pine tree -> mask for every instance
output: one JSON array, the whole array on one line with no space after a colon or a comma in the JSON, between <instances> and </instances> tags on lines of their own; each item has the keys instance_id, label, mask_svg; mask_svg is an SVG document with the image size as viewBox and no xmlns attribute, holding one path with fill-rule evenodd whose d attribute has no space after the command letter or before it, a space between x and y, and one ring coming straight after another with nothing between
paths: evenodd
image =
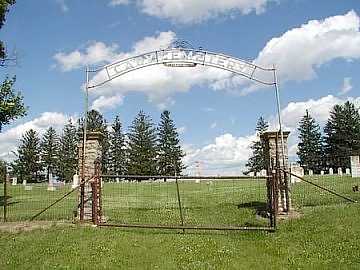
<instances>
[{"instance_id":1,"label":"pine tree","mask_svg":"<svg viewBox=\"0 0 360 270\"><path fill-rule=\"evenodd\" d=\"M99 112L95 110L92 110L88 112L87 126L87 131L97 132L101 132L102 134L101 144L102 150L101 164L102 166L102 172L105 173L108 171L109 163L109 149L110 145L109 138L109 133L107 130L107 123L103 115ZM80 118L79 123L79 131L82 132L83 130L83 124L84 120Z\"/></svg>"},{"instance_id":2,"label":"pine tree","mask_svg":"<svg viewBox=\"0 0 360 270\"><path fill-rule=\"evenodd\" d=\"M255 131L256 131L258 139L256 141L252 142L252 144L250 147L251 151L252 149L252 154L245 166L247 167L247 171L243 173L247 174L250 172L258 172L264 169L266 169L266 159L264 151L264 146L262 142L260 140L260 136L265 132L266 132L269 126L268 122L266 122L262 116L258 119L257 123Z\"/></svg>"},{"instance_id":3,"label":"pine tree","mask_svg":"<svg viewBox=\"0 0 360 270\"><path fill-rule=\"evenodd\" d=\"M109 161L110 165L110 172L115 175L124 175L126 172L126 158L125 141L125 137L122 131L122 127L119 116L116 116L115 120L112 126L112 130L109 135L110 139Z\"/></svg>"},{"instance_id":4,"label":"pine tree","mask_svg":"<svg viewBox=\"0 0 360 270\"><path fill-rule=\"evenodd\" d=\"M21 178L25 179L29 182L33 181L37 181L39 179L39 175L42 169L40 159L41 151L40 144L40 140L37 132L32 129L30 129L23 135L18 148L18 160L15 162L23 174Z\"/></svg>"},{"instance_id":5,"label":"pine tree","mask_svg":"<svg viewBox=\"0 0 360 270\"><path fill-rule=\"evenodd\" d=\"M156 131L150 117L146 115L141 110L133 121L129 129L128 138L128 159L127 170L129 174L136 175L154 175L158 173L156 169L157 165L156 159L157 155L156 146Z\"/></svg>"},{"instance_id":6,"label":"pine tree","mask_svg":"<svg viewBox=\"0 0 360 270\"><path fill-rule=\"evenodd\" d=\"M158 173L162 175L169 175L180 174L185 167L182 162L182 158L185 156L181 148L180 143L179 136L173 120L170 117L170 112L166 110L161 114L161 118L158 129Z\"/></svg>"},{"instance_id":7,"label":"pine tree","mask_svg":"<svg viewBox=\"0 0 360 270\"><path fill-rule=\"evenodd\" d=\"M71 120L69 119L68 123L64 126L61 137L60 136L59 149L58 175L61 179L67 182L72 181L73 176L76 172L78 167L78 148L77 150L78 144L78 139L76 129Z\"/></svg>"},{"instance_id":8,"label":"pine tree","mask_svg":"<svg viewBox=\"0 0 360 270\"><path fill-rule=\"evenodd\" d=\"M6 164L7 166L6 162L0 159L0 183L3 183L6 177Z\"/></svg>"},{"instance_id":9,"label":"pine tree","mask_svg":"<svg viewBox=\"0 0 360 270\"><path fill-rule=\"evenodd\" d=\"M340 167L344 169L350 167L350 161L349 157L352 153L360 150L360 118L359 109L351 102L348 101L342 105L335 105L330 113L330 116L324 129L325 137L325 153L328 166L334 168Z\"/></svg>"},{"instance_id":10,"label":"pine tree","mask_svg":"<svg viewBox=\"0 0 360 270\"><path fill-rule=\"evenodd\" d=\"M299 158L299 164L307 171L311 169L315 172L319 173L322 169L323 165L323 149L322 138L319 125L316 122L309 114L308 110L306 110L306 113L301 120L298 129L299 133L299 137L298 150L297 154Z\"/></svg>"},{"instance_id":11,"label":"pine tree","mask_svg":"<svg viewBox=\"0 0 360 270\"><path fill-rule=\"evenodd\" d=\"M54 128L51 127L50 126L44 135L41 142L41 161L43 166L46 170L47 175L47 179L49 179L49 174L51 173L55 173L57 169L58 161L58 155L59 151L58 146L59 140L58 142L58 137Z\"/></svg>"}]
</instances>

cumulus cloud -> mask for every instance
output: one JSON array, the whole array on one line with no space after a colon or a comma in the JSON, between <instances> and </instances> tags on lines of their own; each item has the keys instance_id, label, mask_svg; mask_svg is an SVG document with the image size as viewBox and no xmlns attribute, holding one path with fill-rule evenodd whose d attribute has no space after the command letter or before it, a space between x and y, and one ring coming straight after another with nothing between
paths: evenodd
<instances>
[{"instance_id":1,"label":"cumulus cloud","mask_svg":"<svg viewBox=\"0 0 360 270\"><path fill-rule=\"evenodd\" d=\"M91 108L92 109L99 111L103 111L103 109L112 109L119 105L121 105L123 102L123 97L119 95L114 95L116 96L104 97L106 96L101 96L94 101Z\"/></svg>"},{"instance_id":2,"label":"cumulus cloud","mask_svg":"<svg viewBox=\"0 0 360 270\"><path fill-rule=\"evenodd\" d=\"M256 57L254 63L266 67L276 66L281 83L291 80L299 81L313 79L316 75L316 69L324 64L336 59L352 60L360 58L360 18L353 10L343 15L334 16L321 20L313 20L297 28L291 29L279 37L271 39ZM193 68L169 68L161 65L157 65L128 73L109 82L100 87L91 90L92 98L99 99L98 103L105 99L116 96L118 100L129 92L141 92L147 95L149 101L155 103L161 110L175 104L174 94L180 92L188 92L193 86L206 85L215 90L235 91L245 95L260 89L259 84L255 85L245 78L240 76L233 76L229 72L199 65ZM171 31L161 32L154 36L146 37L135 43L129 51L121 51L117 44L107 45L101 42L92 42L85 50L77 50L68 53L60 52L54 56L58 67L64 71L68 71L88 65L96 65L109 63L151 51L166 48L176 39L176 34ZM91 85L102 82L108 78L107 72L103 70L96 74L91 80ZM350 82L346 86L345 90L349 90ZM107 109L104 105L103 110ZM268 78L262 78L268 81Z\"/></svg>"},{"instance_id":3,"label":"cumulus cloud","mask_svg":"<svg viewBox=\"0 0 360 270\"><path fill-rule=\"evenodd\" d=\"M260 66L269 67L275 65L278 72L278 76L282 83L289 80L297 81L310 80L317 76L316 69L329 62L336 59L352 60L360 58L360 19L356 12L352 10L343 15L329 17L323 20L312 20L296 28L289 30L280 36L271 39L260 52L254 62ZM217 88L236 87L246 84L242 78L234 77L233 79L223 81L221 84L217 83ZM252 85L242 90L243 94L258 90L259 86Z\"/></svg>"},{"instance_id":4,"label":"cumulus cloud","mask_svg":"<svg viewBox=\"0 0 360 270\"><path fill-rule=\"evenodd\" d=\"M353 87L351 81L352 78L350 77L345 77L343 81L343 85L339 93L341 95L347 94L348 92L352 90Z\"/></svg>"},{"instance_id":5,"label":"cumulus cloud","mask_svg":"<svg viewBox=\"0 0 360 270\"><path fill-rule=\"evenodd\" d=\"M215 138L214 142L201 148L197 149L187 145L185 148L186 155L183 162L188 166L188 173L194 174L196 171L196 162L200 162L202 165L202 173L205 175L228 174L242 174L243 169L246 162L251 153L250 146L251 142L256 139L256 135L241 137L236 137L231 134L227 133Z\"/></svg>"},{"instance_id":6,"label":"cumulus cloud","mask_svg":"<svg viewBox=\"0 0 360 270\"><path fill-rule=\"evenodd\" d=\"M175 22L186 23L184 24L198 23L221 16L239 14L245 15L254 12L259 15L265 11L267 4L272 0L224 0L220 1L212 0L174 0L170 1L166 0L137 0L136 3L143 13L153 16L161 18L169 19Z\"/></svg>"},{"instance_id":7,"label":"cumulus cloud","mask_svg":"<svg viewBox=\"0 0 360 270\"><path fill-rule=\"evenodd\" d=\"M231 174L233 175L240 174L244 171L246 162L251 154L250 146L252 142L259 139L255 134L247 136L236 137L231 134L227 133L215 138L213 142L205 146L198 148L186 144L185 149L186 154L184 161L188 168L187 173L192 174L196 173L199 168L196 162L200 162L203 175ZM296 156L298 140L298 134L297 129L299 122L304 115L307 109L321 126L324 126L334 105L338 104L342 104L348 100L360 107L360 97L354 97L340 98L330 95L317 99L310 99L305 101L291 102L283 109L281 113L285 129L291 131L288 143L289 145L289 154L290 160L295 160ZM270 123L270 130L277 130L277 121L275 116L271 116L267 119Z\"/></svg>"},{"instance_id":8,"label":"cumulus cloud","mask_svg":"<svg viewBox=\"0 0 360 270\"><path fill-rule=\"evenodd\" d=\"M15 157L10 153L15 150L18 144L20 139L25 132L30 129L34 129L36 131L41 135L51 126L57 130L61 130L64 125L68 122L69 117L62 113L54 112L44 112L38 117L34 119L9 129L0 134L0 158L6 159L10 159ZM76 118L70 117L74 120Z\"/></svg>"}]
</instances>

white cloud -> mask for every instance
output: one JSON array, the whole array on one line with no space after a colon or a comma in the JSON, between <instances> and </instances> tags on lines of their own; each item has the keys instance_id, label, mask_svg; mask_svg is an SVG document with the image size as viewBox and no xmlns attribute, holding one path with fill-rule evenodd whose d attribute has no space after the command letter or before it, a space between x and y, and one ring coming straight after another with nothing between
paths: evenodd
<instances>
[{"instance_id":1,"label":"white cloud","mask_svg":"<svg viewBox=\"0 0 360 270\"><path fill-rule=\"evenodd\" d=\"M267 67L276 66L279 78L281 83L291 80L300 81L313 79L316 75L316 69L329 62L336 59L352 60L360 58L360 19L355 11L349 11L347 14L330 17L323 20L312 20L298 27L290 30L278 37L272 38L260 52L254 62L260 66ZM234 77L233 79L223 81L215 86L219 89L229 87L237 87L247 85L247 81L240 77ZM252 85L241 91L244 94L255 91L260 87Z\"/></svg>"},{"instance_id":2,"label":"white cloud","mask_svg":"<svg viewBox=\"0 0 360 270\"><path fill-rule=\"evenodd\" d=\"M16 126L7 130L0 134L0 158L8 159L15 158L10 152L16 150L16 146L18 145L20 139L25 132L30 129L34 129L36 131L41 135L51 126L59 131L68 121L69 117L61 113L55 112L43 112L39 117L25 123Z\"/></svg>"},{"instance_id":3,"label":"white cloud","mask_svg":"<svg viewBox=\"0 0 360 270\"><path fill-rule=\"evenodd\" d=\"M118 46L115 44L108 46L102 42L91 42L84 52L77 50L67 54L62 52L57 53L53 56L56 61L58 66L64 71L69 71L83 67L89 65L93 65L106 62L110 62L116 60L118 56L116 53Z\"/></svg>"},{"instance_id":4,"label":"white cloud","mask_svg":"<svg viewBox=\"0 0 360 270\"><path fill-rule=\"evenodd\" d=\"M211 0L139 0L133 0L132 2L144 13L148 15L166 19L169 19L174 22L185 23L183 24L199 23L215 17L226 16L231 17L239 13L242 15L246 15L253 12L260 14L264 12L268 3L276 1L272 0L223 0L221 1ZM123 4L127 4L131 1L126 0L111 0L110 5L114 6Z\"/></svg>"},{"instance_id":5,"label":"white cloud","mask_svg":"<svg viewBox=\"0 0 360 270\"><path fill-rule=\"evenodd\" d=\"M341 95L343 95L347 93L352 90L353 87L351 81L352 78L350 77L345 77L343 81L343 85L339 93Z\"/></svg>"},{"instance_id":6,"label":"white cloud","mask_svg":"<svg viewBox=\"0 0 360 270\"><path fill-rule=\"evenodd\" d=\"M271 39L261 51L254 62L262 66L269 67L276 64L281 83L290 80L298 81L311 79L316 76L316 69L322 65L338 58L347 60L360 58L360 18L353 10L346 14L327 18L323 20L312 20L298 28L291 29L279 37ZM173 97L176 92L188 92L193 86L206 85L215 90L223 90L239 92L245 94L258 90L261 86L253 84L242 76L233 76L228 72L211 67L197 66L193 68L169 68L161 65L157 65L128 73L111 81L100 87L91 90L92 97L97 98L101 97L106 98L123 96L130 92L141 92L147 95L149 101L155 103L161 110L175 103ZM154 36L146 37L135 43L130 52L120 51L117 44L107 45L101 42L93 42L84 50L76 50L69 53L59 52L54 57L58 65L62 70L67 71L82 67L86 65L91 65L108 63L162 48L166 48L172 41L176 40L175 32L167 32L161 32ZM92 77L91 84L103 81L108 77L104 70Z\"/></svg>"},{"instance_id":7,"label":"white cloud","mask_svg":"<svg viewBox=\"0 0 360 270\"><path fill-rule=\"evenodd\" d=\"M101 87L91 89L90 94L95 98L108 99L115 96L119 99L129 92L144 92L148 97L149 101L154 103L161 109L167 108L176 102L171 97L177 92L187 92L195 85L209 85L218 80L229 76L228 72L216 69L199 66L192 68L169 68L161 65L153 66L126 74L111 81ZM146 37L134 44L131 51L127 52L118 51L118 46L114 44L107 47L103 42L94 42L87 48L83 51L78 50L68 53L59 52L53 57L57 62L57 66L64 71L68 71L82 67L91 64L107 63L137 55L146 52L168 47L176 38L176 33L169 31L159 33L155 36ZM90 80L90 85L94 85L98 82L103 81L107 76L105 71L100 71Z\"/></svg>"},{"instance_id":8,"label":"white cloud","mask_svg":"<svg viewBox=\"0 0 360 270\"><path fill-rule=\"evenodd\" d=\"M130 3L129 0L111 0L109 4L111 6L124 5L128 5Z\"/></svg>"},{"instance_id":9,"label":"white cloud","mask_svg":"<svg viewBox=\"0 0 360 270\"><path fill-rule=\"evenodd\" d=\"M99 111L102 111L115 108L117 106L122 104L123 102L123 97L119 95L117 95L108 97L101 96L94 101L91 108L92 109Z\"/></svg>"},{"instance_id":10,"label":"white cloud","mask_svg":"<svg viewBox=\"0 0 360 270\"><path fill-rule=\"evenodd\" d=\"M202 172L204 175L229 174L242 174L245 164L251 152L249 147L252 141L256 139L256 135L253 135L245 137L235 137L231 134L227 133L215 138L215 142L198 149L188 146L185 149L186 155L184 159L185 164L189 166L188 173L195 174L195 162L198 161L202 163Z\"/></svg>"},{"instance_id":11,"label":"white cloud","mask_svg":"<svg viewBox=\"0 0 360 270\"><path fill-rule=\"evenodd\" d=\"M56 0L57 3L60 7L62 12L64 12L64 13L68 11L69 9L65 1L66 0Z\"/></svg>"},{"instance_id":12,"label":"white cloud","mask_svg":"<svg viewBox=\"0 0 360 270\"><path fill-rule=\"evenodd\" d=\"M184 147L186 154L184 162L188 167L187 173L194 174L197 172L196 163L197 161L201 163L202 173L205 175L213 175L222 174L237 175L241 174L245 167L246 162L250 156L251 152L250 146L252 142L259 138L255 134L247 136L239 137L227 133L215 138L214 142L205 146L198 148L187 145ZM298 135L297 128L300 120L304 115L307 108L312 117L322 126L325 124L334 105L338 104L342 104L348 100L356 104L356 106L360 106L360 97L354 97L340 98L329 95L318 99L310 99L306 101L290 102L282 111L283 122L286 130L291 131L288 142L289 148L289 154L290 160L295 160L296 156L298 140ZM268 120L270 123L270 130L277 130L276 116L271 116Z\"/></svg>"}]
</instances>

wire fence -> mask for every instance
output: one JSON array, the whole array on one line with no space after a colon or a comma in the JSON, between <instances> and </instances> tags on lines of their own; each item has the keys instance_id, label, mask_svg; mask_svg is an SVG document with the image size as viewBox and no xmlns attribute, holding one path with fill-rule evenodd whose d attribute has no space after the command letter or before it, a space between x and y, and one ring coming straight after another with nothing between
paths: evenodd
<instances>
[{"instance_id":1,"label":"wire fence","mask_svg":"<svg viewBox=\"0 0 360 270\"><path fill-rule=\"evenodd\" d=\"M27 183L26 185L20 184L12 185L12 183L7 183L6 196L5 195L5 186L1 183L0 190L0 215L3 222L5 220L4 211L6 211L6 221L28 221L36 214L64 195L72 189L71 184L60 184L49 187L48 183ZM73 220L77 207L77 192L74 192L73 194L61 201L54 207L43 213L38 219L39 220L57 221L62 220ZM6 209L4 206L6 203Z\"/></svg>"},{"instance_id":2,"label":"wire fence","mask_svg":"<svg viewBox=\"0 0 360 270\"><path fill-rule=\"evenodd\" d=\"M104 184L102 191L103 212L107 223L134 224L183 225L202 226L268 226L269 222L267 214L267 199L266 178L200 179L178 179L179 197L177 195L177 187L175 179L140 181L114 180L116 179L103 177Z\"/></svg>"}]
</instances>

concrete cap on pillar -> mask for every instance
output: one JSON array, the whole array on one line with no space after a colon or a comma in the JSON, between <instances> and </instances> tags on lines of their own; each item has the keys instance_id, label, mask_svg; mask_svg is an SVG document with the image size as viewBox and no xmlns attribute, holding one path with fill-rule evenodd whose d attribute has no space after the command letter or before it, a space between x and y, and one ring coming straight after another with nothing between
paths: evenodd
<instances>
[{"instance_id":1,"label":"concrete cap on pillar","mask_svg":"<svg viewBox=\"0 0 360 270\"><path fill-rule=\"evenodd\" d=\"M281 137L281 133L277 131L267 131L260 135L261 139L266 139L264 140L278 137ZM283 131L283 135L285 139L289 137L290 131Z\"/></svg>"}]
</instances>

